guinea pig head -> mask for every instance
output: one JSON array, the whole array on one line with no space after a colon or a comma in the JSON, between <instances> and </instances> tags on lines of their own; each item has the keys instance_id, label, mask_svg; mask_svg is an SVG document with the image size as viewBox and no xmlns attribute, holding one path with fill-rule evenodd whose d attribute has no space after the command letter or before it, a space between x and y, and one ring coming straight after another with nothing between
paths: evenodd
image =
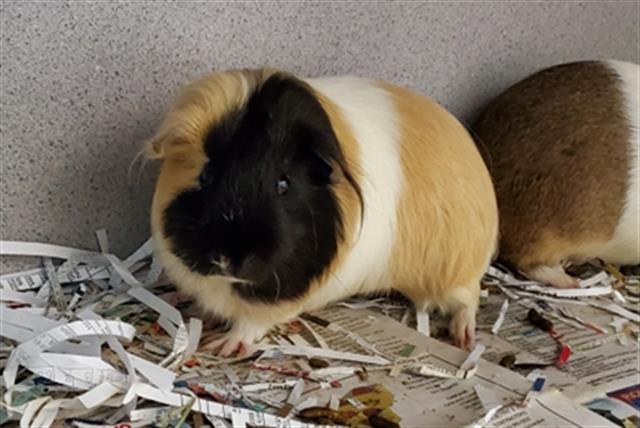
<instances>
[{"instance_id":1,"label":"guinea pig head","mask_svg":"<svg viewBox=\"0 0 640 428\"><path fill-rule=\"evenodd\" d=\"M154 198L152 225L156 239L163 240L166 253L191 273L204 279L201 286L213 286L205 280L210 277L229 278L234 292L246 300L274 301L297 298L306 292L311 283L325 271L335 257L344 231L343 215L335 188L345 182L357 189L357 185L346 167L346 161L328 115L311 89L302 81L286 74L262 71L232 72L209 76L188 86L169 113L160 133L149 145L151 151L164 159Z\"/></svg>"}]
</instances>

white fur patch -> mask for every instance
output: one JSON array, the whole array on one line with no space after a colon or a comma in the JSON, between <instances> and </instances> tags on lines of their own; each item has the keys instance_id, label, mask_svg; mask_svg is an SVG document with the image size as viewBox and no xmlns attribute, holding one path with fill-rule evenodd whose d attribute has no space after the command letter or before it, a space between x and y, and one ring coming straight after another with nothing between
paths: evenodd
<instances>
[{"instance_id":1,"label":"white fur patch","mask_svg":"<svg viewBox=\"0 0 640 428\"><path fill-rule=\"evenodd\" d=\"M363 228L360 235L356 229L355 236L357 240L334 274L329 277L328 283L318 288L305 305L306 310L321 306L330 301L360 292L372 291L387 287L386 282L390 257L396 234L396 210L402 190L403 178L401 162L399 156L399 133L397 123L397 114L390 95L373 81L354 77L337 77L306 80L313 88L336 104L359 145L360 165L363 175L361 185L365 207Z\"/></svg>"},{"instance_id":2,"label":"white fur patch","mask_svg":"<svg viewBox=\"0 0 640 428\"><path fill-rule=\"evenodd\" d=\"M630 159L629 184L626 195L624 211L616 228L613 237L600 257L609 262L623 264L635 264L640 263L640 66L632 63L617 61L609 61L608 65L618 74L621 80L620 88L625 98L627 116L632 132L629 144Z\"/></svg>"}]
</instances>

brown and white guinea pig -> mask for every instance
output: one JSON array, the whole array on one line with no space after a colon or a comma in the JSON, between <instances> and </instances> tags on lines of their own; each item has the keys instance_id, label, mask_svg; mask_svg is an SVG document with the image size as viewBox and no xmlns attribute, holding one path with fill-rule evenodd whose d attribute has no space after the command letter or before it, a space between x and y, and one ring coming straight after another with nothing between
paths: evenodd
<instances>
[{"instance_id":1,"label":"brown and white guinea pig","mask_svg":"<svg viewBox=\"0 0 640 428\"><path fill-rule=\"evenodd\" d=\"M230 321L232 326L219 353L226 355L261 338L268 330L301 314L349 296L398 290L412 300L421 311L435 305L453 314L450 331L458 345L469 347L473 342L480 281L497 247L497 204L488 171L470 136L459 122L435 102L403 88L379 81L350 77L304 79L273 69L227 71L204 76L183 88L147 148L149 157L163 159L152 206L152 231L158 253L170 278L184 291L195 297L203 308Z\"/></svg>"},{"instance_id":2,"label":"brown and white guinea pig","mask_svg":"<svg viewBox=\"0 0 640 428\"><path fill-rule=\"evenodd\" d=\"M533 279L558 287L577 287L577 280L564 272L563 264L598 258L614 264L640 264L639 140L640 67L636 64L614 61L585 61L557 65L540 71L512 86L490 103L483 112L474 127L481 145L487 149L487 161L494 181L500 213L500 258Z\"/></svg>"}]
</instances>

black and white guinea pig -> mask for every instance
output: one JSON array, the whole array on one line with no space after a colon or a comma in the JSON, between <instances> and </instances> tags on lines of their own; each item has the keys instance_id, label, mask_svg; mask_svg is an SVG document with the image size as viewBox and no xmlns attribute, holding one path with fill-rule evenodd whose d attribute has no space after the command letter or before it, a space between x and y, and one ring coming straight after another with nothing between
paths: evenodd
<instances>
[{"instance_id":1,"label":"black and white guinea pig","mask_svg":"<svg viewBox=\"0 0 640 428\"><path fill-rule=\"evenodd\" d=\"M557 65L541 70L510 87L487 106L474 127L480 142L487 150L487 161L494 181L500 213L500 258L533 279L558 287L576 287L577 280L565 273L563 266L566 262L579 262L597 258L615 264L640 264L640 162L639 157L640 135L640 68L637 64L615 61L583 61Z\"/></svg>"},{"instance_id":2,"label":"black and white guinea pig","mask_svg":"<svg viewBox=\"0 0 640 428\"><path fill-rule=\"evenodd\" d=\"M480 281L497 247L497 205L488 170L468 133L458 121L434 101L389 83L353 77L307 79L268 69L226 71L205 76L183 87L156 134L147 142L148 157L163 159L152 206L152 230L157 251L170 278L184 291L195 297L202 307L232 322L220 354L226 355L261 338L268 330L303 313L355 294L400 291L422 310L435 306L453 313L450 332L458 345L469 347L473 342Z\"/></svg>"}]
</instances>

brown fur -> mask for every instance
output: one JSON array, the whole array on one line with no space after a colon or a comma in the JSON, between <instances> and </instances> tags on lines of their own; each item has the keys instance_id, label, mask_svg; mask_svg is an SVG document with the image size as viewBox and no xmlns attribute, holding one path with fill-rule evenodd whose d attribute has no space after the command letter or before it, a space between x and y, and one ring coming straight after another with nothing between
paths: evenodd
<instances>
[{"instance_id":1,"label":"brown fur","mask_svg":"<svg viewBox=\"0 0 640 428\"><path fill-rule=\"evenodd\" d=\"M398 208L398 228L396 242L391 259L394 285L418 304L430 302L442 307L477 306L479 283L495 250L497 238L497 208L489 174L467 131L450 113L430 99L393 85L382 83L383 87L391 94L400 118L400 157L405 177L405 186Z\"/></svg>"},{"instance_id":2,"label":"brown fur","mask_svg":"<svg viewBox=\"0 0 640 428\"><path fill-rule=\"evenodd\" d=\"M546 69L514 85L489 104L474 127L480 142L487 150L487 162L490 167L496 190L501 219L500 258L525 271L540 265L552 266L574 258L586 258L596 253L611 239L623 208L628 171L627 160L629 129L625 124L622 94L613 91L617 77L604 63L589 62L567 64Z\"/></svg>"}]
</instances>

